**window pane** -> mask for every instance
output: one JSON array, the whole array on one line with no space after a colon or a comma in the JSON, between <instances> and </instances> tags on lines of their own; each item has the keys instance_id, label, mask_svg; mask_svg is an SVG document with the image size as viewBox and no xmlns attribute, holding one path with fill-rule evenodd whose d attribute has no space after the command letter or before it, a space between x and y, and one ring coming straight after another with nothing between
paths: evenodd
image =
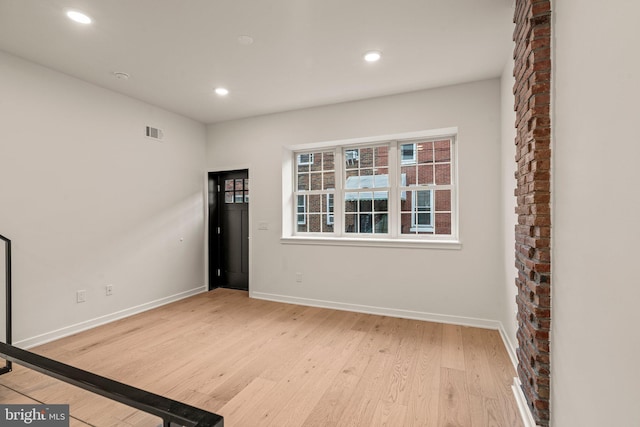
<instances>
[{"instance_id":1,"label":"window pane","mask_svg":"<svg viewBox=\"0 0 640 427\"><path fill-rule=\"evenodd\" d=\"M335 162L334 153L332 152L324 152L323 155L323 170L327 171L330 170L334 170L335 168Z\"/></svg>"},{"instance_id":2,"label":"window pane","mask_svg":"<svg viewBox=\"0 0 640 427\"><path fill-rule=\"evenodd\" d=\"M401 216L401 233L404 234L414 234L411 230L411 213L402 213Z\"/></svg>"},{"instance_id":3,"label":"window pane","mask_svg":"<svg viewBox=\"0 0 640 427\"><path fill-rule=\"evenodd\" d=\"M234 203L233 192L225 192L225 203Z\"/></svg>"},{"instance_id":4,"label":"window pane","mask_svg":"<svg viewBox=\"0 0 640 427\"><path fill-rule=\"evenodd\" d=\"M355 189L360 188L360 178L357 170L349 170L351 171L347 171L346 176L345 188L348 189Z\"/></svg>"},{"instance_id":5,"label":"window pane","mask_svg":"<svg viewBox=\"0 0 640 427\"><path fill-rule=\"evenodd\" d=\"M309 226L308 231L311 232L321 232L322 228L321 221L321 215L317 214L309 214L308 217Z\"/></svg>"},{"instance_id":6,"label":"window pane","mask_svg":"<svg viewBox=\"0 0 640 427\"><path fill-rule=\"evenodd\" d=\"M322 217L322 231L325 232L333 232L334 230L333 219L333 215L329 215L323 214Z\"/></svg>"},{"instance_id":7,"label":"window pane","mask_svg":"<svg viewBox=\"0 0 640 427\"><path fill-rule=\"evenodd\" d=\"M450 164L435 164L435 183L438 185L446 185L451 184L451 177Z\"/></svg>"},{"instance_id":8,"label":"window pane","mask_svg":"<svg viewBox=\"0 0 640 427\"><path fill-rule=\"evenodd\" d=\"M376 233L381 233L385 234L388 233L388 215L386 214L375 214L374 216L375 220L374 231Z\"/></svg>"},{"instance_id":9,"label":"window pane","mask_svg":"<svg viewBox=\"0 0 640 427\"><path fill-rule=\"evenodd\" d=\"M373 168L363 168L361 169L360 170L360 176L371 176L375 173L373 173ZM372 184L372 181L369 181L370 184Z\"/></svg>"},{"instance_id":10,"label":"window pane","mask_svg":"<svg viewBox=\"0 0 640 427\"><path fill-rule=\"evenodd\" d=\"M311 171L321 171L322 169L322 161L323 153L313 153L312 158L311 167Z\"/></svg>"},{"instance_id":11,"label":"window pane","mask_svg":"<svg viewBox=\"0 0 640 427\"><path fill-rule=\"evenodd\" d=\"M365 193L361 193L360 196L360 212L372 212L373 206L373 193L369 192Z\"/></svg>"},{"instance_id":12,"label":"window pane","mask_svg":"<svg viewBox=\"0 0 640 427\"><path fill-rule=\"evenodd\" d=\"M435 213L435 234L444 234L446 235L451 234L451 213Z\"/></svg>"},{"instance_id":13,"label":"window pane","mask_svg":"<svg viewBox=\"0 0 640 427\"><path fill-rule=\"evenodd\" d=\"M312 153L302 153L297 156L297 163L299 166L312 164L314 160L314 154Z\"/></svg>"},{"instance_id":14,"label":"window pane","mask_svg":"<svg viewBox=\"0 0 640 427\"><path fill-rule=\"evenodd\" d=\"M411 143L409 144L402 144L400 147L400 154L402 164L407 163L415 163L415 144Z\"/></svg>"},{"instance_id":15,"label":"window pane","mask_svg":"<svg viewBox=\"0 0 640 427\"><path fill-rule=\"evenodd\" d=\"M430 208L431 204L431 191L427 190L428 191L417 191L417 197L416 206L419 208Z\"/></svg>"},{"instance_id":16,"label":"window pane","mask_svg":"<svg viewBox=\"0 0 640 427\"><path fill-rule=\"evenodd\" d=\"M384 147L376 147L375 150L375 159L374 157L376 167L385 167L389 166L388 157L389 148L386 146L382 146Z\"/></svg>"},{"instance_id":17,"label":"window pane","mask_svg":"<svg viewBox=\"0 0 640 427\"><path fill-rule=\"evenodd\" d=\"M372 214L368 213L369 214L360 214L359 217L359 233L372 233L373 231Z\"/></svg>"},{"instance_id":18,"label":"window pane","mask_svg":"<svg viewBox=\"0 0 640 427\"><path fill-rule=\"evenodd\" d=\"M435 141L434 146L435 162L448 162L451 160L450 145L450 140L445 140L441 141Z\"/></svg>"},{"instance_id":19,"label":"window pane","mask_svg":"<svg viewBox=\"0 0 640 427\"><path fill-rule=\"evenodd\" d=\"M323 189L334 189L335 187L335 173L333 172L325 172L323 175Z\"/></svg>"},{"instance_id":20,"label":"window pane","mask_svg":"<svg viewBox=\"0 0 640 427\"><path fill-rule=\"evenodd\" d=\"M417 182L416 177L416 166L401 166L401 186L409 186L416 185Z\"/></svg>"},{"instance_id":21,"label":"window pane","mask_svg":"<svg viewBox=\"0 0 640 427\"><path fill-rule=\"evenodd\" d=\"M451 190L435 190L435 211L451 211Z\"/></svg>"},{"instance_id":22,"label":"window pane","mask_svg":"<svg viewBox=\"0 0 640 427\"><path fill-rule=\"evenodd\" d=\"M359 165L359 150L357 149L348 149L350 150L345 150L344 155L346 167L348 169L357 168Z\"/></svg>"},{"instance_id":23,"label":"window pane","mask_svg":"<svg viewBox=\"0 0 640 427\"><path fill-rule=\"evenodd\" d=\"M297 230L299 232L306 232L307 230L307 224L305 219L305 215L298 215L298 219Z\"/></svg>"},{"instance_id":24,"label":"window pane","mask_svg":"<svg viewBox=\"0 0 640 427\"><path fill-rule=\"evenodd\" d=\"M387 212L388 210L388 192L384 191L385 192L375 192L374 195L374 211L377 212Z\"/></svg>"},{"instance_id":25,"label":"window pane","mask_svg":"<svg viewBox=\"0 0 640 427\"><path fill-rule=\"evenodd\" d=\"M312 213L320 213L321 211L321 202L322 196L317 194L313 194L315 195L309 195L308 197L308 201L307 212Z\"/></svg>"},{"instance_id":26,"label":"window pane","mask_svg":"<svg viewBox=\"0 0 640 427\"><path fill-rule=\"evenodd\" d=\"M310 176L311 186L311 190L321 190L322 188L322 173L311 173Z\"/></svg>"},{"instance_id":27,"label":"window pane","mask_svg":"<svg viewBox=\"0 0 640 427\"><path fill-rule=\"evenodd\" d=\"M422 164L427 163L432 163L434 158L433 153L433 142L424 142L417 144L417 149L418 163Z\"/></svg>"},{"instance_id":28,"label":"window pane","mask_svg":"<svg viewBox=\"0 0 640 427\"><path fill-rule=\"evenodd\" d=\"M348 233L357 233L357 215L355 214L348 214L346 215L345 216L345 232Z\"/></svg>"},{"instance_id":29,"label":"window pane","mask_svg":"<svg viewBox=\"0 0 640 427\"><path fill-rule=\"evenodd\" d=\"M297 182L298 182L297 186L299 191L305 191L309 190L309 174L298 174Z\"/></svg>"},{"instance_id":30,"label":"window pane","mask_svg":"<svg viewBox=\"0 0 640 427\"><path fill-rule=\"evenodd\" d=\"M360 160L360 167L363 168L369 168L373 167L373 164L374 160L373 155L374 153L373 148L363 148L359 150Z\"/></svg>"},{"instance_id":31,"label":"window pane","mask_svg":"<svg viewBox=\"0 0 640 427\"><path fill-rule=\"evenodd\" d=\"M434 170L433 165L427 164L429 165L420 165L416 168L418 168L418 176L417 180L419 185L425 185L434 183Z\"/></svg>"},{"instance_id":32,"label":"window pane","mask_svg":"<svg viewBox=\"0 0 640 427\"><path fill-rule=\"evenodd\" d=\"M403 191L402 190L400 199L401 211L405 212L406 211L410 212L412 208L412 200L413 192L411 191Z\"/></svg>"},{"instance_id":33,"label":"window pane","mask_svg":"<svg viewBox=\"0 0 640 427\"><path fill-rule=\"evenodd\" d=\"M349 192L351 193L345 193L345 212L357 212L358 194L359 193L355 193Z\"/></svg>"}]
</instances>

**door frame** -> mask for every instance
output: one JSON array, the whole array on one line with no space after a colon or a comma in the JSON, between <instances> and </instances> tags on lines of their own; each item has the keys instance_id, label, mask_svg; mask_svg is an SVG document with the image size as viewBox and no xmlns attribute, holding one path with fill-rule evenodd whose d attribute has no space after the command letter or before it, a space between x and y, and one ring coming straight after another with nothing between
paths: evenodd
<instances>
[{"instance_id":1,"label":"door frame","mask_svg":"<svg viewBox=\"0 0 640 427\"><path fill-rule=\"evenodd\" d=\"M208 169L205 171L203 179L204 183L203 191L204 209L204 234L203 238L204 252L204 281L206 290L209 291L215 289L210 282L209 255L209 225L210 221L209 214L209 209L208 178L210 173L222 173L240 170L247 170L250 184L250 200L248 209L249 233L248 241L249 249L249 261L248 259L249 276L248 280L249 296L252 297L252 288L251 283L253 275L253 246L252 242L253 228L253 209L252 196L255 190L254 188L252 170L249 165L237 165L234 167L229 167Z\"/></svg>"}]
</instances>

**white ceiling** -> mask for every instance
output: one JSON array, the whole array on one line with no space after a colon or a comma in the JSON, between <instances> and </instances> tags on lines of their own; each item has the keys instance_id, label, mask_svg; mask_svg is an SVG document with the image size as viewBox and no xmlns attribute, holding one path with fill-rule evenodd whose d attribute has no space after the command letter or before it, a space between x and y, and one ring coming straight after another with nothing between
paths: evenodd
<instances>
[{"instance_id":1,"label":"white ceiling","mask_svg":"<svg viewBox=\"0 0 640 427\"><path fill-rule=\"evenodd\" d=\"M206 123L429 88L499 76L512 50L512 0L0 0L0 49L78 78ZM80 10L94 19L87 27L70 21L64 13L69 9ZM365 63L362 58L366 50L382 50L383 59L375 64ZM228 87L230 93L225 99L215 95L212 90L218 86ZM254 44L244 45L237 41L240 34L254 37ZM130 80L117 80L112 72L127 72Z\"/></svg>"}]
</instances>

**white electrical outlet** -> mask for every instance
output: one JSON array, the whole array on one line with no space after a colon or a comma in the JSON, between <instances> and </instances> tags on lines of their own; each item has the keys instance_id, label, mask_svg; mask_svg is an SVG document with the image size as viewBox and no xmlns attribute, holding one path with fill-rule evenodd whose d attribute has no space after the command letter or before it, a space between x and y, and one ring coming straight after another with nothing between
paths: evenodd
<instances>
[{"instance_id":1,"label":"white electrical outlet","mask_svg":"<svg viewBox=\"0 0 640 427\"><path fill-rule=\"evenodd\" d=\"M113 285L110 284L105 286L105 292L106 296L111 296L113 293Z\"/></svg>"},{"instance_id":2,"label":"white electrical outlet","mask_svg":"<svg viewBox=\"0 0 640 427\"><path fill-rule=\"evenodd\" d=\"M86 301L86 290L77 290L76 297L77 304L78 303L82 303Z\"/></svg>"}]
</instances>

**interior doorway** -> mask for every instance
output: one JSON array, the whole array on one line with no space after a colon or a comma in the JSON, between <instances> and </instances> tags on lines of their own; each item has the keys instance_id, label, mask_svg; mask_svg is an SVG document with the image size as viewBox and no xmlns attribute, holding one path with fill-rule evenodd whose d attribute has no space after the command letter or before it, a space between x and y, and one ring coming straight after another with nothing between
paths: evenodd
<instances>
[{"instance_id":1,"label":"interior doorway","mask_svg":"<svg viewBox=\"0 0 640 427\"><path fill-rule=\"evenodd\" d=\"M248 291L249 279L249 186L248 169L219 172L209 172L208 177L208 194L209 231L208 236L209 290L220 287L243 290Z\"/></svg>"}]
</instances>

